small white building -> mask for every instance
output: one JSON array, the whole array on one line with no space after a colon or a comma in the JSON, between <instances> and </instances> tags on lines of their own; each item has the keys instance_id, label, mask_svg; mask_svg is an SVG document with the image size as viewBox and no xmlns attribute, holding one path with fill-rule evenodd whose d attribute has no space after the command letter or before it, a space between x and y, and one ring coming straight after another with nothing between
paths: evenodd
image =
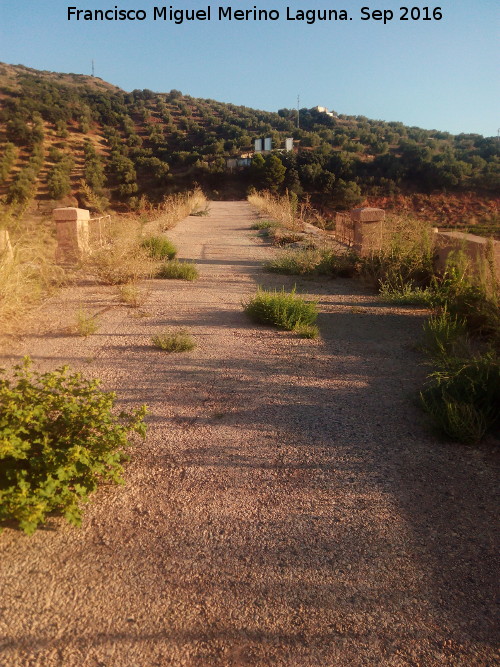
<instances>
[{"instance_id":1,"label":"small white building","mask_svg":"<svg viewBox=\"0 0 500 667\"><path fill-rule=\"evenodd\" d=\"M321 106L312 107L314 108L312 109L315 110L320 113L323 113L330 117L336 117L336 114L332 112L329 111L328 108Z\"/></svg>"}]
</instances>

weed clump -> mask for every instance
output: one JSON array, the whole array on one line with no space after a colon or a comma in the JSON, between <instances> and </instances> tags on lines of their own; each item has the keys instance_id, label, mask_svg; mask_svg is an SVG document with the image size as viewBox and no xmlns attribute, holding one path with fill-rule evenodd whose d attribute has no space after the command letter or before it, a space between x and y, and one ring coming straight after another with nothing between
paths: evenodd
<instances>
[{"instance_id":1,"label":"weed clump","mask_svg":"<svg viewBox=\"0 0 500 667\"><path fill-rule=\"evenodd\" d=\"M134 308L138 308L144 304L148 296L148 291L141 289L135 284L126 284L118 287L118 295L121 301Z\"/></svg>"},{"instance_id":2,"label":"weed clump","mask_svg":"<svg viewBox=\"0 0 500 667\"><path fill-rule=\"evenodd\" d=\"M151 341L154 346L164 351L171 352L180 352L189 351L195 348L196 344L194 340L186 329L182 329L177 332L169 331L153 336Z\"/></svg>"},{"instance_id":3,"label":"weed clump","mask_svg":"<svg viewBox=\"0 0 500 667\"><path fill-rule=\"evenodd\" d=\"M172 260L164 263L160 268L156 274L158 278L167 279L178 279L192 281L196 280L199 276L198 272L194 263L188 262L183 262L176 260Z\"/></svg>"},{"instance_id":4,"label":"weed clump","mask_svg":"<svg viewBox=\"0 0 500 667\"><path fill-rule=\"evenodd\" d=\"M264 264L264 268L270 272L279 273L289 275L323 275L335 277L350 277L354 275L356 271L357 257L354 253L346 253L338 254L329 249L316 249L312 248L286 251L275 259Z\"/></svg>"},{"instance_id":5,"label":"weed clump","mask_svg":"<svg viewBox=\"0 0 500 667\"><path fill-rule=\"evenodd\" d=\"M88 311L84 309L80 308L77 312L75 316L75 332L79 335L83 337L87 337L95 333L98 329L98 324L94 315L93 315Z\"/></svg>"},{"instance_id":6,"label":"weed clump","mask_svg":"<svg viewBox=\"0 0 500 667\"><path fill-rule=\"evenodd\" d=\"M284 289L280 291L259 289L254 297L244 304L244 309L248 316L255 322L274 325L287 330L294 330L302 327L314 325L318 314L316 302L309 302L296 295L294 288L289 294Z\"/></svg>"},{"instance_id":7,"label":"weed clump","mask_svg":"<svg viewBox=\"0 0 500 667\"><path fill-rule=\"evenodd\" d=\"M500 414L498 407L500 403L500 360L494 352L490 351L467 359L459 357L445 357L441 359L436 369L429 375L427 385L420 395L422 404L439 430L454 440L467 444L475 444L480 441L487 431L500 421Z\"/></svg>"},{"instance_id":8,"label":"weed clump","mask_svg":"<svg viewBox=\"0 0 500 667\"><path fill-rule=\"evenodd\" d=\"M142 240L141 247L144 248L152 259L160 260L167 259L171 260L177 255L177 249L173 243L167 238L160 236L150 236Z\"/></svg>"},{"instance_id":9,"label":"weed clump","mask_svg":"<svg viewBox=\"0 0 500 667\"><path fill-rule=\"evenodd\" d=\"M30 370L31 361L27 358L15 367L7 380L5 369L0 369L0 522L14 520L25 533L32 534L51 512L62 513L71 524L81 524L81 505L102 481L121 482L126 450L130 444L129 435L134 432L145 435L145 406L128 413L114 411L115 394L100 390L98 380L86 380L78 373L71 373L67 365L46 374Z\"/></svg>"},{"instance_id":10,"label":"weed clump","mask_svg":"<svg viewBox=\"0 0 500 667\"><path fill-rule=\"evenodd\" d=\"M271 229L275 229L278 225L278 223L268 220L260 220L252 224L251 229L265 232Z\"/></svg>"}]
</instances>

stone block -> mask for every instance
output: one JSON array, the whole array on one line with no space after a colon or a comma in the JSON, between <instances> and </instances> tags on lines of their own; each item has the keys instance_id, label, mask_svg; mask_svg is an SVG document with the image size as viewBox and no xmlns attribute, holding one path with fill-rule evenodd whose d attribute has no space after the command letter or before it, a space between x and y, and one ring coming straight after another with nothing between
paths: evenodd
<instances>
[{"instance_id":1,"label":"stone block","mask_svg":"<svg viewBox=\"0 0 500 667\"><path fill-rule=\"evenodd\" d=\"M53 209L53 217L56 222L64 221L85 220L89 220L90 216L89 210L72 207L62 207L60 208Z\"/></svg>"},{"instance_id":2,"label":"stone block","mask_svg":"<svg viewBox=\"0 0 500 667\"><path fill-rule=\"evenodd\" d=\"M377 222L383 221L385 218L385 212L383 209L371 207L362 207L351 210L351 219L355 222L360 222L364 223Z\"/></svg>"},{"instance_id":3,"label":"stone block","mask_svg":"<svg viewBox=\"0 0 500 667\"><path fill-rule=\"evenodd\" d=\"M89 211L82 209L69 207L54 209L54 216L56 223L56 235L57 239L56 260L59 264L76 264L89 254Z\"/></svg>"}]
</instances>

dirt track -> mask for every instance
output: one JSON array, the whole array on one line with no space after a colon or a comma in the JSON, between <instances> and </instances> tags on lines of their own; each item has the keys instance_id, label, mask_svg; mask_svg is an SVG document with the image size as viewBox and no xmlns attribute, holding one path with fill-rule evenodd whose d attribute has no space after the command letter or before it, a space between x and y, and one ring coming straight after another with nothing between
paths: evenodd
<instances>
[{"instance_id":1,"label":"dirt track","mask_svg":"<svg viewBox=\"0 0 500 667\"><path fill-rule=\"evenodd\" d=\"M440 442L429 434L413 396L424 374L414 344L420 335L423 313L386 308L352 281L299 281L262 273L261 262L275 253L250 231L253 213L245 202L212 203L210 218L186 218L169 235L180 248L180 257L196 260L202 277L195 283L153 280L144 318L132 318L133 310L118 304L111 288L87 286L65 290L42 309L40 333L22 340L15 354L28 352L46 368L68 363L90 375L102 377L107 388L116 389L124 405L147 403L150 408L148 439L137 446L125 486L100 489L87 508L83 527L77 530L56 519L30 538L8 528L0 537L0 664L49 666L280 665L290 667L380 665L493 665L495 661L495 517L493 464L487 452ZM310 341L247 322L240 302L259 285L290 287L295 281L300 292L316 296L320 303L322 341ZM188 327L199 345L189 354L169 355L150 347L150 335L172 324ZM100 330L86 340L64 334L71 313L85 301L99 314ZM51 322L63 315L56 332Z\"/></svg>"}]
</instances>

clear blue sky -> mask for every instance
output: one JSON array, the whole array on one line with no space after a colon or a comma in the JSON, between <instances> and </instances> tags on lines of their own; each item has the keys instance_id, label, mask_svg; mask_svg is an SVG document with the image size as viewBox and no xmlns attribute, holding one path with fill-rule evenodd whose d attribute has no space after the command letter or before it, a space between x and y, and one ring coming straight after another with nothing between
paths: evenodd
<instances>
[{"instance_id":1,"label":"clear blue sky","mask_svg":"<svg viewBox=\"0 0 500 667\"><path fill-rule=\"evenodd\" d=\"M439 21L399 21L404 1L387 0L368 5L368 0L343 2L255 0L256 8L280 11L279 21L217 21L218 6L251 10L255 3L245 0L211 3L212 21L178 24L153 20L153 7L163 4L154 0L49 0L0 0L0 61L59 72L90 73L93 58L96 75L124 89L147 88L163 93L175 87L186 94L273 111L294 106L299 92L301 107L325 106L338 112L458 133L471 132L494 136L500 126L499 71L499 4L493 0L431 2L407 2L408 7L441 7L443 18ZM67 21L67 6L83 9L145 9L146 21ZM295 17L296 10L345 9L352 20L308 23L286 20L287 5ZM394 19L388 22L361 19L361 8L394 10ZM197 0L173 0L165 5L177 9L207 8L208 4Z\"/></svg>"}]
</instances>

